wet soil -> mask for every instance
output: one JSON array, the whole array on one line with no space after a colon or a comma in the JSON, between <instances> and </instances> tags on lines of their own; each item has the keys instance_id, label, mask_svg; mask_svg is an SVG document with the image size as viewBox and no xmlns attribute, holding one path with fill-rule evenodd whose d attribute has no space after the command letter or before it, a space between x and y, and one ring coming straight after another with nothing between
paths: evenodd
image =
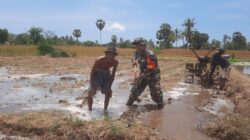
<instances>
[{"instance_id":1,"label":"wet soil","mask_svg":"<svg viewBox=\"0 0 250 140\"><path fill-rule=\"evenodd\" d=\"M59 110L69 112L75 116L86 120L97 119L109 116L114 119L118 119L126 120L130 122L143 121L143 123L159 132L158 134L164 138L175 139L211 139L203 132L203 124L216 116L224 115L232 110L231 103L224 98L222 94L212 90L201 90L201 87L180 82L183 77L185 61L161 60L160 63L162 74L162 79L161 83L164 94L165 106L162 110L157 109L156 105L151 99L148 88L141 96L142 101L129 108L125 106L129 93L133 76L132 69L128 69L129 65L129 60L122 60L116 76L115 81L112 87L113 93L113 97L111 98L108 112L103 111L103 104L104 96L99 93L94 97L93 112L88 112L86 102L86 91L88 87L88 74L89 68L80 71L79 66L73 66L69 70L66 64L71 62L65 59L65 65L60 60L56 60L56 63L47 58L39 58L43 61L48 59L50 63L48 70L40 69L36 67L36 73L28 72L29 67L20 64L26 63L24 59L20 59L20 63L14 65L0 68L0 88L2 92L0 95L0 112L5 113L29 111L41 111ZM76 62L80 64L82 59L77 58ZM36 58L31 58L35 61L40 61ZM91 63L90 59L87 64Z\"/></svg>"},{"instance_id":2,"label":"wet soil","mask_svg":"<svg viewBox=\"0 0 250 140\"><path fill-rule=\"evenodd\" d=\"M145 125L151 128L156 130L162 138L177 140L208 140L212 139L207 135L205 130L208 122L218 117L223 116L228 113L232 113L234 109L234 104L223 95L223 91L219 91L215 89L202 89L200 86L187 84L182 82L178 82L176 86L169 91L164 93L165 105L164 109L158 109L156 105L152 101L149 95L149 91L147 89L140 97L142 101L133 105L129 110L122 114L121 118L125 118L131 121L136 120L142 120Z\"/></svg>"}]
</instances>

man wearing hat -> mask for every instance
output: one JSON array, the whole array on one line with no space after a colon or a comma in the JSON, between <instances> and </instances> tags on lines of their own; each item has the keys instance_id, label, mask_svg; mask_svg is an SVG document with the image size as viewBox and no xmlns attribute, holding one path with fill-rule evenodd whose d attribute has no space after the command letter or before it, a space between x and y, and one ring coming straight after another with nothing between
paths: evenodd
<instances>
[{"instance_id":1,"label":"man wearing hat","mask_svg":"<svg viewBox=\"0 0 250 140\"><path fill-rule=\"evenodd\" d=\"M136 51L134 56L134 60L136 60L139 66L137 66L136 62L134 65L140 68L140 73L135 82L130 92L130 95L126 105L128 106L132 106L134 102L134 101L138 101L138 98L147 86L149 86L150 92L151 97L153 101L157 103L157 107L159 108L163 108L163 94L161 90L160 83L160 70L158 66L157 57L152 53L154 52L146 50L146 45L144 41L145 40L138 38L140 39L136 39L133 43L136 47Z\"/></svg>"},{"instance_id":2,"label":"man wearing hat","mask_svg":"<svg viewBox=\"0 0 250 140\"><path fill-rule=\"evenodd\" d=\"M102 93L105 94L104 109L105 110L107 110L109 104L109 100L111 96L112 98L112 92L111 87L114 80L115 75L118 64L118 62L115 58L116 54L117 56L118 54L115 47L109 47L105 52L105 56L98 57L96 61L95 61L90 74L90 83L88 95L88 108L90 112L92 110L93 98L93 97L96 93L98 88L99 89L100 88ZM112 66L112 71L110 74L110 69Z\"/></svg>"},{"instance_id":3,"label":"man wearing hat","mask_svg":"<svg viewBox=\"0 0 250 140\"><path fill-rule=\"evenodd\" d=\"M218 48L218 52L213 55L212 58L211 71L209 75L209 77L213 77L212 76L216 68L216 66L220 66L222 69L221 77L220 77L223 85L220 85L220 89L222 89L224 87L225 83L226 80L228 79L230 71L230 64L227 59L226 59L222 56L225 52L225 50L220 48L219 50Z\"/></svg>"}]
</instances>

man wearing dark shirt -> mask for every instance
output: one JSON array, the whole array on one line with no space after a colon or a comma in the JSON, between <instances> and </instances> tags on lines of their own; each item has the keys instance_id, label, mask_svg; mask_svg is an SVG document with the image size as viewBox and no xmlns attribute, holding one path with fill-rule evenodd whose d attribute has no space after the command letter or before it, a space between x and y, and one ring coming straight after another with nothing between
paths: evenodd
<instances>
[{"instance_id":1,"label":"man wearing dark shirt","mask_svg":"<svg viewBox=\"0 0 250 140\"><path fill-rule=\"evenodd\" d=\"M215 53L212 57L213 60L211 66L211 71L209 75L211 78L215 70L216 66L220 66L222 69L222 73L221 71L220 77L221 79L219 80L226 81L228 79L230 71L230 64L227 59L222 56L222 53L223 55L225 51L223 49L219 49L217 53ZM222 86L219 87L222 88L224 87L224 81Z\"/></svg>"}]
</instances>

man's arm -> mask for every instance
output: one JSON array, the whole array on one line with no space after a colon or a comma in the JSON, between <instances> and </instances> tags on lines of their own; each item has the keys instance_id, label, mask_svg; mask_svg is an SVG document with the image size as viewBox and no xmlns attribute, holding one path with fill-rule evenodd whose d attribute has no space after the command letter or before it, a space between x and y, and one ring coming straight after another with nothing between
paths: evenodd
<instances>
[{"instance_id":1,"label":"man's arm","mask_svg":"<svg viewBox=\"0 0 250 140\"><path fill-rule=\"evenodd\" d=\"M94 72L95 72L98 64L98 60L95 61L90 73L90 81L91 85L95 84L93 83L94 81L93 80L94 76Z\"/></svg>"},{"instance_id":2,"label":"man's arm","mask_svg":"<svg viewBox=\"0 0 250 140\"><path fill-rule=\"evenodd\" d=\"M210 78L212 76L215 70L216 66L215 62L212 62L212 65L211 70L209 76Z\"/></svg>"},{"instance_id":3,"label":"man's arm","mask_svg":"<svg viewBox=\"0 0 250 140\"><path fill-rule=\"evenodd\" d=\"M116 71L117 70L118 62L116 59L114 62L114 64L111 75L111 85L113 83Z\"/></svg>"}]
</instances>

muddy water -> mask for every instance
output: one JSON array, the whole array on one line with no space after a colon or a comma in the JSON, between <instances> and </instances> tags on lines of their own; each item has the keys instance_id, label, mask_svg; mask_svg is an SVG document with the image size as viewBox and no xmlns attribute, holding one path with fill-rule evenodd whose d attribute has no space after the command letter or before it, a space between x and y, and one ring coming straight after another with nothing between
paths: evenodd
<instances>
[{"instance_id":1,"label":"muddy water","mask_svg":"<svg viewBox=\"0 0 250 140\"><path fill-rule=\"evenodd\" d=\"M250 75L250 65L236 65L235 67L243 73L246 74Z\"/></svg>"},{"instance_id":2,"label":"muddy water","mask_svg":"<svg viewBox=\"0 0 250 140\"><path fill-rule=\"evenodd\" d=\"M0 132L0 140L30 140L32 139L22 137L20 136L9 136L5 135Z\"/></svg>"},{"instance_id":3,"label":"muddy water","mask_svg":"<svg viewBox=\"0 0 250 140\"><path fill-rule=\"evenodd\" d=\"M232 108L230 101L227 105L227 101L218 95L215 96L212 90L203 90L199 87L186 84L180 82L176 87L172 89L172 91L165 93L165 98L170 98L172 99L170 103L166 104L163 110L157 110L146 113L144 117L144 123L149 126L156 129L162 137L171 139L176 140L207 140L212 139L203 132L202 131L204 128L205 123L217 116L233 111L233 106Z\"/></svg>"},{"instance_id":4,"label":"muddy water","mask_svg":"<svg viewBox=\"0 0 250 140\"><path fill-rule=\"evenodd\" d=\"M89 112L87 109L86 98L82 98L86 95L86 91L88 87L88 77L84 75L78 74L43 74L21 75L10 75L8 69L1 67L0 70L0 112L12 112L35 111L58 110L67 111L83 119L87 119L98 118L108 115L113 118L118 118L126 109L125 102L128 96L128 89L129 83L125 81L128 77L125 78L117 75L117 78L113 85L113 96L110 101L109 111L104 113L103 108L104 95L98 92L94 98L93 111Z\"/></svg>"},{"instance_id":5,"label":"muddy water","mask_svg":"<svg viewBox=\"0 0 250 140\"><path fill-rule=\"evenodd\" d=\"M44 74L22 75L10 75L8 69L0 67L0 112L13 112L34 111L59 110L66 111L80 118L87 120L95 118L101 118L108 115L113 118L119 118L122 113L129 109L125 106L129 93L131 76L124 75L123 72L118 72L115 82L113 84L113 95L110 101L110 104L108 112L103 112L103 107L104 95L99 93L94 98L93 111L91 112L87 111L86 92L88 85L88 76L79 74ZM140 111L147 112L142 116L145 124L156 129L162 137L180 140L204 140L211 139L202 132L203 124L213 117L220 116L233 110L233 105L219 94L211 90L201 90L201 87L195 86L181 82L180 82L171 90L163 94L166 104L164 109L160 110L154 109L149 112L145 111L148 105L154 104L151 99L148 88L141 96L142 102L139 103L135 103Z\"/></svg>"}]
</instances>

